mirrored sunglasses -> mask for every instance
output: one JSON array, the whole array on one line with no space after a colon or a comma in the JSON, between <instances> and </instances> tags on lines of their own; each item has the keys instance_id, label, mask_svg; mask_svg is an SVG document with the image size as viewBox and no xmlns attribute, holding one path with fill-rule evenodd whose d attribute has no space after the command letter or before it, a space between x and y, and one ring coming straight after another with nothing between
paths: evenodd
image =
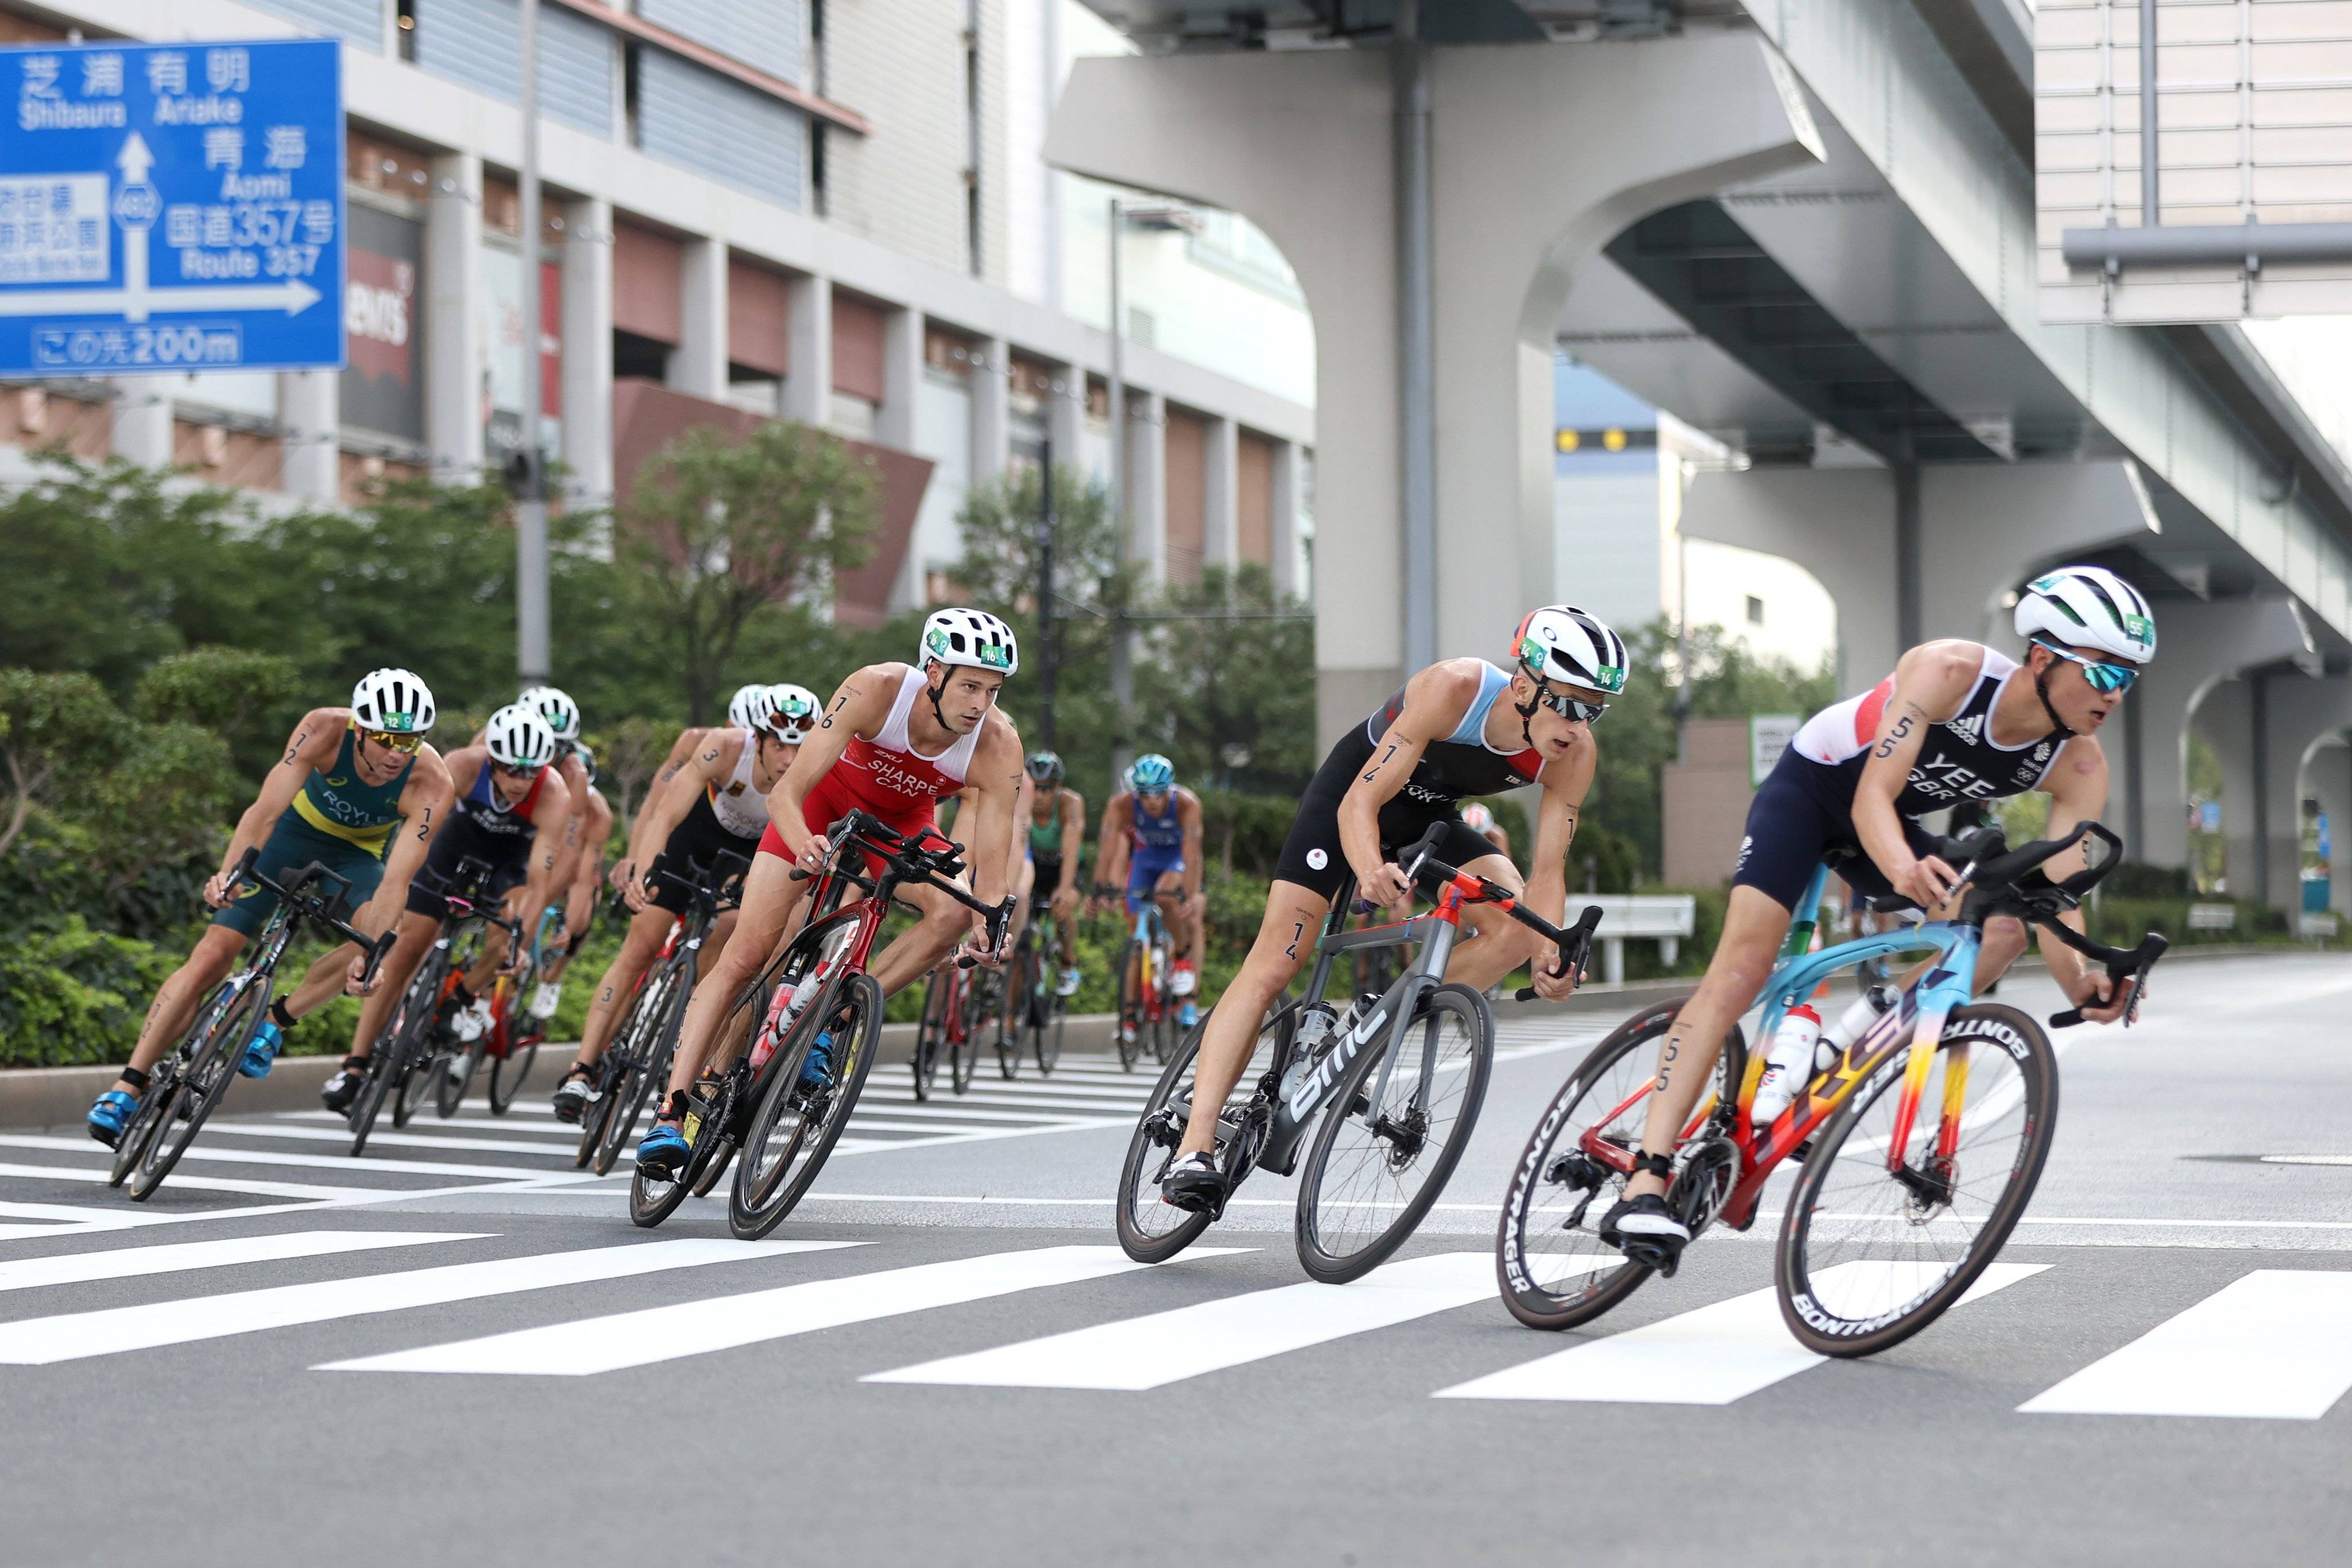
<instances>
[{"instance_id":1,"label":"mirrored sunglasses","mask_svg":"<svg viewBox=\"0 0 2352 1568\"><path fill-rule=\"evenodd\" d=\"M421 733L395 733L363 729L362 736L364 739L394 751L403 753L414 753L419 750L425 739Z\"/></svg>"},{"instance_id":2,"label":"mirrored sunglasses","mask_svg":"<svg viewBox=\"0 0 2352 1568\"><path fill-rule=\"evenodd\" d=\"M1539 702L1563 718L1590 725L1597 722L1607 711L1608 704L1588 702L1540 686L1538 694Z\"/></svg>"},{"instance_id":3,"label":"mirrored sunglasses","mask_svg":"<svg viewBox=\"0 0 2352 1568\"><path fill-rule=\"evenodd\" d=\"M2081 667L2087 681L2095 691L2107 695L2126 692L2136 682L2140 672L2137 666L2108 663L2091 659L2044 642L2043 645L2059 657Z\"/></svg>"}]
</instances>

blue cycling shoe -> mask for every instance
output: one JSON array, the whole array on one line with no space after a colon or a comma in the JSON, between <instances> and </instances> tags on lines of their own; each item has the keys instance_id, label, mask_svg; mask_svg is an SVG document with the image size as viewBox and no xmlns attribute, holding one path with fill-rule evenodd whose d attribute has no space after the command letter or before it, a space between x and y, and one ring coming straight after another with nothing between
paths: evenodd
<instances>
[{"instance_id":1,"label":"blue cycling shoe","mask_svg":"<svg viewBox=\"0 0 2352 1568\"><path fill-rule=\"evenodd\" d=\"M665 1181L674 1180L684 1166L691 1152L691 1146L676 1124L657 1121L642 1140L637 1157L637 1171L649 1178Z\"/></svg>"},{"instance_id":2,"label":"blue cycling shoe","mask_svg":"<svg viewBox=\"0 0 2352 1568\"><path fill-rule=\"evenodd\" d=\"M1196 1004L1188 999L1180 1006L1178 1012L1178 1021L1181 1029L1189 1030L1198 1026L1200 1019L1200 1011Z\"/></svg>"},{"instance_id":3,"label":"blue cycling shoe","mask_svg":"<svg viewBox=\"0 0 2352 1568\"><path fill-rule=\"evenodd\" d=\"M116 1147L130 1121L137 1113L139 1103L135 1097L120 1090L110 1090L100 1095L86 1117L91 1137L110 1148Z\"/></svg>"},{"instance_id":4,"label":"blue cycling shoe","mask_svg":"<svg viewBox=\"0 0 2352 1568\"><path fill-rule=\"evenodd\" d=\"M804 1059L797 1086L804 1092L814 1092L829 1085L833 1070L833 1051L835 1041L835 1036L829 1030L819 1033L812 1043Z\"/></svg>"},{"instance_id":5,"label":"blue cycling shoe","mask_svg":"<svg viewBox=\"0 0 2352 1568\"><path fill-rule=\"evenodd\" d=\"M239 1075L250 1079L260 1079L268 1075L283 1043L282 1031L274 1019L265 1018L247 1041L237 1065Z\"/></svg>"}]
</instances>

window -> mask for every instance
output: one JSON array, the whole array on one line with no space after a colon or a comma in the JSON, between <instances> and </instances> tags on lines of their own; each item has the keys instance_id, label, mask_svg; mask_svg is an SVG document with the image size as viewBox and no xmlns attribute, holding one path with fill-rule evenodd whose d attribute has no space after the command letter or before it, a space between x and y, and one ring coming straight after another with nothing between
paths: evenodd
<instances>
[{"instance_id":1,"label":"window","mask_svg":"<svg viewBox=\"0 0 2352 1568\"><path fill-rule=\"evenodd\" d=\"M1749 595L1745 597L1745 612L1748 624L1760 626L1765 622L1765 601L1759 597Z\"/></svg>"}]
</instances>

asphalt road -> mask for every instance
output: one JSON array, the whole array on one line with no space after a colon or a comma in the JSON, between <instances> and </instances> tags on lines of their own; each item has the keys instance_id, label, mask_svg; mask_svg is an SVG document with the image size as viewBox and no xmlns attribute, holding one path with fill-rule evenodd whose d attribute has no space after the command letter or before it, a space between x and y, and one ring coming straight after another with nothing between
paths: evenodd
<instances>
[{"instance_id":1,"label":"asphalt road","mask_svg":"<svg viewBox=\"0 0 2352 1568\"><path fill-rule=\"evenodd\" d=\"M881 1071L816 1196L765 1244L730 1242L718 1203L691 1205L657 1233L627 1225L620 1180L583 1180L537 1094L501 1120L475 1103L344 1158L333 1122L305 1114L221 1118L151 1205L104 1189L97 1145L60 1134L0 1134L0 1512L8 1563L496 1562L1387 1563L1707 1555L1754 1563L2337 1563L2352 1526L2352 959L2284 956L2171 965L2140 1029L2066 1035L2057 1150L1994 1287L1874 1361L1818 1363L1786 1338L1771 1302L1769 1228L1714 1238L1589 1330L1553 1337L1517 1328L1494 1300L1490 1238L1506 1168L1550 1092L1610 1016L1508 1024L1477 1138L1439 1209L1397 1263L1355 1287L1305 1285L1291 1249L1287 1184L1262 1175L1192 1254L1157 1270L1127 1265L1108 1228L1108 1194L1143 1081L1074 1056L1048 1084L983 1078L966 1102L914 1105L901 1068ZM2032 979L2003 998L2046 1012L2055 994Z\"/></svg>"}]
</instances>

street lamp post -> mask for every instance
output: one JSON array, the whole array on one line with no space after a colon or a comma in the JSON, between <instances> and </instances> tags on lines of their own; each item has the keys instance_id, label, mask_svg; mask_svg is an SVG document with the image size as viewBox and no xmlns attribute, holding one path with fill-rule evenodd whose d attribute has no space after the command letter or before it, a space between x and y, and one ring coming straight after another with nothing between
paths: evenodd
<instances>
[{"instance_id":1,"label":"street lamp post","mask_svg":"<svg viewBox=\"0 0 2352 1568\"><path fill-rule=\"evenodd\" d=\"M1055 750L1055 708L1056 662L1055 641L1055 544L1056 527L1055 508L1055 455L1049 428L1041 455L1041 503L1037 524L1039 571L1037 623L1040 646L1040 744L1045 750Z\"/></svg>"},{"instance_id":2,"label":"street lamp post","mask_svg":"<svg viewBox=\"0 0 2352 1568\"><path fill-rule=\"evenodd\" d=\"M541 196L539 175L538 56L539 0L521 0L520 86L522 140L520 176L520 219L522 235L520 308L523 342L523 381L520 482L517 497L518 672L524 685L544 684L551 678L550 610L551 591L543 455L541 451L541 277L539 262Z\"/></svg>"},{"instance_id":3,"label":"street lamp post","mask_svg":"<svg viewBox=\"0 0 2352 1568\"><path fill-rule=\"evenodd\" d=\"M1116 195L1109 200L1109 349L1108 415L1110 426L1110 495L1115 528L1123 556L1128 545L1126 398L1124 390L1122 242L1126 205ZM1112 789L1132 759L1131 737L1127 729L1134 706L1133 680L1133 632L1131 622L1122 616L1114 619L1111 626L1110 680L1115 714Z\"/></svg>"}]
</instances>

